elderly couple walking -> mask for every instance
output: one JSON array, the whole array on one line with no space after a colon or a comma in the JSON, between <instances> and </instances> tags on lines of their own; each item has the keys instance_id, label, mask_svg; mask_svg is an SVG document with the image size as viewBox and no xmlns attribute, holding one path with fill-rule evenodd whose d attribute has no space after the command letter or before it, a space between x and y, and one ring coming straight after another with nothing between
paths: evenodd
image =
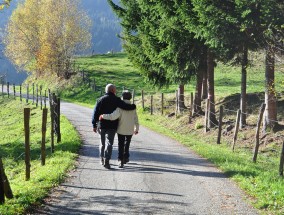
<instances>
[{"instance_id":1,"label":"elderly couple walking","mask_svg":"<svg viewBox=\"0 0 284 215\"><path fill-rule=\"evenodd\" d=\"M110 169L110 162L114 140L116 132L118 136L118 164L119 168L123 168L125 163L129 162L129 150L131 139L133 134L137 134L139 129L138 119L136 109L136 105L131 103L130 101L132 97L131 93L127 91L122 92L122 96L123 100L116 96L116 87L112 84L108 84L105 89L106 94L97 100L92 117L93 131L100 134L101 139L100 146L100 155L101 163L105 168Z\"/></svg>"}]
</instances>

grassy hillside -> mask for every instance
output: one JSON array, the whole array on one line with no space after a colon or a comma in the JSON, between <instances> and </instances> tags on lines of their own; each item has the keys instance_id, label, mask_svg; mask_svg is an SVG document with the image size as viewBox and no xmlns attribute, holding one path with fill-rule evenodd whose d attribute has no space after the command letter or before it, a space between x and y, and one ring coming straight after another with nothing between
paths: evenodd
<instances>
[{"instance_id":1,"label":"grassy hillside","mask_svg":"<svg viewBox=\"0 0 284 215\"><path fill-rule=\"evenodd\" d=\"M124 86L130 90L134 89L139 96L142 89L148 94L152 94L164 92L165 93L174 93L177 89L177 85L171 85L167 88L158 89L150 84L148 80L143 77L127 58L126 54L122 53L117 53L115 54L95 55L91 57L81 57L76 59L76 67L81 71L85 71L85 75L87 74L92 83L96 83L97 86L104 86L108 83L114 83L120 92ZM219 100L240 93L241 85L241 68L238 66L225 65L218 63L215 69L215 91L216 99ZM254 55L254 62L248 69L247 79L248 77L247 90L248 93L264 92L265 87L264 82L264 66L262 60L261 54L257 59ZM87 83L84 84L80 83L83 77L77 78L78 85L71 87L62 94L66 98L75 101L81 101L90 104L90 100L100 94L92 93L94 91L89 88ZM278 66L276 72L276 90L281 91L284 84L284 71L281 66ZM190 83L185 86L185 91L188 93L195 91L195 78L193 77Z\"/></svg>"}]
</instances>

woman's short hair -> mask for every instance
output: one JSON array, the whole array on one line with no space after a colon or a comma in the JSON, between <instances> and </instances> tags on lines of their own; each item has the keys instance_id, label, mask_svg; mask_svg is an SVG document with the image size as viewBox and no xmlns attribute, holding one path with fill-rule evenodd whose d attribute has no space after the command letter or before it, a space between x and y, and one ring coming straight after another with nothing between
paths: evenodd
<instances>
[{"instance_id":1,"label":"woman's short hair","mask_svg":"<svg viewBox=\"0 0 284 215\"><path fill-rule=\"evenodd\" d=\"M122 98L126 100L130 100L132 98L132 94L128 91L123 91L122 94Z\"/></svg>"}]
</instances>

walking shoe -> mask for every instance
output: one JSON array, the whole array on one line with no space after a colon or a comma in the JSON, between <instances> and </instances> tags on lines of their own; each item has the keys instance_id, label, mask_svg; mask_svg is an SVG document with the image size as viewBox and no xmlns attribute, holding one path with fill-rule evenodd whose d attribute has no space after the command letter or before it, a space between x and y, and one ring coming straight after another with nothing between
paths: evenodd
<instances>
[{"instance_id":1,"label":"walking shoe","mask_svg":"<svg viewBox=\"0 0 284 215\"><path fill-rule=\"evenodd\" d=\"M104 165L104 158L102 156L100 161L101 165Z\"/></svg>"},{"instance_id":2,"label":"walking shoe","mask_svg":"<svg viewBox=\"0 0 284 215\"><path fill-rule=\"evenodd\" d=\"M118 162L118 166L119 168L123 168L124 167L123 162L124 161L119 160Z\"/></svg>"},{"instance_id":3,"label":"walking shoe","mask_svg":"<svg viewBox=\"0 0 284 215\"><path fill-rule=\"evenodd\" d=\"M129 158L125 158L123 161L124 165L125 164L129 162Z\"/></svg>"},{"instance_id":4,"label":"walking shoe","mask_svg":"<svg viewBox=\"0 0 284 215\"><path fill-rule=\"evenodd\" d=\"M108 169L112 168L110 166L109 159L105 159L104 163L104 167Z\"/></svg>"}]
</instances>

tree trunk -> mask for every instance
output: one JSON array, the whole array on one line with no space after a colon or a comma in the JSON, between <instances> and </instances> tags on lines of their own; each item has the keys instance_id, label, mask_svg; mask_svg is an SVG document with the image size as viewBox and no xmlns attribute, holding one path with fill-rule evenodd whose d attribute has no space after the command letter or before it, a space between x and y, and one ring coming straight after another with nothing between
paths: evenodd
<instances>
[{"instance_id":1,"label":"tree trunk","mask_svg":"<svg viewBox=\"0 0 284 215\"><path fill-rule=\"evenodd\" d=\"M178 103L179 112L180 112L184 111L185 107L186 109L184 99L185 98L184 93L184 85L179 85L178 94L179 98L178 101L179 105Z\"/></svg>"},{"instance_id":2,"label":"tree trunk","mask_svg":"<svg viewBox=\"0 0 284 215\"><path fill-rule=\"evenodd\" d=\"M265 132L268 128L273 129L278 123L276 122L277 118L277 101L275 87L275 79L274 75L275 65L275 51L273 47L269 46L266 48L265 71L265 100L266 106L263 121L263 131Z\"/></svg>"},{"instance_id":3,"label":"tree trunk","mask_svg":"<svg viewBox=\"0 0 284 215\"><path fill-rule=\"evenodd\" d=\"M202 110L201 105L203 89L204 89L203 86L205 86L206 86L206 91L207 91L207 78L204 80L206 80L205 85L203 83L204 78L204 74L207 74L207 56L206 49L204 53L200 58L200 62L198 70L196 76L196 85L194 103L194 107L193 111L194 115L198 115L202 114L203 116L204 112ZM206 93L206 99L207 97L207 92Z\"/></svg>"},{"instance_id":4,"label":"tree trunk","mask_svg":"<svg viewBox=\"0 0 284 215\"><path fill-rule=\"evenodd\" d=\"M202 86L202 99L207 99L208 95L207 76L207 55L206 53L204 58L205 62L204 67L205 65L205 67L203 71L203 75Z\"/></svg>"},{"instance_id":5,"label":"tree trunk","mask_svg":"<svg viewBox=\"0 0 284 215\"><path fill-rule=\"evenodd\" d=\"M219 124L216 118L215 111L215 105L214 82L214 61L212 52L209 50L208 49L207 56L207 73L208 91L208 98L210 102L209 107L209 112L210 110L209 117L209 122L210 120L209 126L212 127L213 127Z\"/></svg>"},{"instance_id":6,"label":"tree trunk","mask_svg":"<svg viewBox=\"0 0 284 215\"><path fill-rule=\"evenodd\" d=\"M247 94L246 90L247 80L247 74L248 56L248 49L245 44L243 48L242 65L242 69L241 86L241 97L240 106L241 114L240 127L244 127L246 124L246 120L247 102Z\"/></svg>"},{"instance_id":7,"label":"tree trunk","mask_svg":"<svg viewBox=\"0 0 284 215\"><path fill-rule=\"evenodd\" d=\"M198 70L196 76L196 83L195 94L193 108L193 113L194 115L198 115L202 113L201 104L202 85L203 75L203 70Z\"/></svg>"}]
</instances>

